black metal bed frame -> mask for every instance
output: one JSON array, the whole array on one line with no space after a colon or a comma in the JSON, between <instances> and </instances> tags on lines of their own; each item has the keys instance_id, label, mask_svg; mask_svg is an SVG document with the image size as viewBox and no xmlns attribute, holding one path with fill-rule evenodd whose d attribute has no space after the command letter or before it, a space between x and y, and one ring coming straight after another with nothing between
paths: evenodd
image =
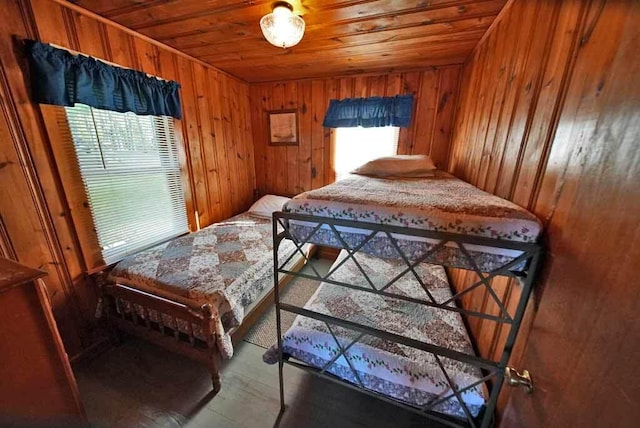
<instances>
[{"instance_id":1,"label":"black metal bed frame","mask_svg":"<svg viewBox=\"0 0 640 428\"><path fill-rule=\"evenodd\" d=\"M493 422L493 415L498 397L504 382L506 369L531 292L536 273L540 264L542 249L540 245L482 237L316 216L281 212L274 212L273 219L274 284L278 283L280 273L319 281L435 308L456 312L462 315L490 320L510 327L500 358L496 361L434 345L380 329L316 312L281 301L277 285L275 291L279 378L281 413L285 411L283 368L285 363L313 373L317 375L435 420L446 425L457 427L489 427ZM344 357L360 387L326 372L328 368L354 344L361 340L366 334L431 353L452 390L446 396L438 398L421 407L395 399L365 388L348 357ZM324 322L340 350L322 369L289 359L282 351L281 310L290 312ZM455 294L445 302L436 302L415 270L416 266L424 261L433 263L429 258L448 243L456 244L463 256L479 277L478 281ZM312 238L320 228L331 230L348 255L336 266L323 276L309 263L314 275L285 269L286 263L278 264L280 243L285 239L291 240L296 247L296 251L308 260L302 248L305 244L314 243ZM388 239L406 265L404 270L382 287L377 288L354 256L371 240L381 234ZM522 251L520 255L496 269L485 273L480 270L465 245L474 245ZM490 280L497 276L506 276L516 278L521 282L522 291L515 313L511 316L504 304L492 288ZM461 389L455 385L441 361L441 357L457 360L482 369L483 378ZM481 286L485 286L499 309L499 315L466 310L454 304L464 295ZM417 260L410 261L398 244L398 235L426 238L438 241ZM486 383L490 380L489 397L483 412L474 417L460 395L465 391ZM387 292L388 287L407 274L412 274L427 294L428 301ZM370 286L364 287L333 280L328 278L351 258ZM466 416L466 420L434 411L435 407L450 399L457 399ZM368 233L358 245L349 245L340 234L337 227L357 228ZM331 328L330 324L360 333L348 346L341 345ZM291 221L303 222L313 228L306 238L298 240L290 230Z\"/></svg>"}]
</instances>

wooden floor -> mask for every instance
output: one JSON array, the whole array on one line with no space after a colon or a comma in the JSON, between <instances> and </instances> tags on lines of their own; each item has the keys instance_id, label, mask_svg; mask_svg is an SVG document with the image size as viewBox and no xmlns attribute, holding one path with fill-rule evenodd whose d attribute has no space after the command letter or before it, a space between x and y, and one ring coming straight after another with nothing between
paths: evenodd
<instances>
[{"instance_id":1,"label":"wooden floor","mask_svg":"<svg viewBox=\"0 0 640 428\"><path fill-rule=\"evenodd\" d=\"M277 365L267 365L261 360L265 349L246 342L235 345L235 354L231 360L225 361L222 370L222 389L217 396L211 397L210 374L206 368L185 358L135 338L129 338L120 345L91 360L77 364L74 368L81 395L90 423L97 427L182 427L250 428L379 427L433 427L441 426L425 418L332 382L321 379L294 367L285 366L285 389L287 408L278 425L279 401L278 374ZM329 270L331 263L321 259L311 261L322 276ZM288 287L295 286L295 278Z\"/></svg>"},{"instance_id":2,"label":"wooden floor","mask_svg":"<svg viewBox=\"0 0 640 428\"><path fill-rule=\"evenodd\" d=\"M155 346L132 338L92 360L74 367L82 399L92 426L101 427L249 427L253 428L272 427L383 427L438 426L426 419L350 389L321 379L292 367L285 367L285 383L287 408L279 425L275 425L279 411L277 367L262 363L263 348L244 342L236 346L234 357L225 363L223 370L223 386L221 392L213 398L209 394L211 386L209 374L205 367Z\"/></svg>"}]
</instances>

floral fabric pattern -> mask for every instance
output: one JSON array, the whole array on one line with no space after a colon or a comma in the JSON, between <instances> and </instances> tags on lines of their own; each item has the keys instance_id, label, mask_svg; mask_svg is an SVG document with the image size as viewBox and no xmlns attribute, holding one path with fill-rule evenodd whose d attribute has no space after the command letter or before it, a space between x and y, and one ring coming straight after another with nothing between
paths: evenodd
<instances>
[{"instance_id":1,"label":"floral fabric pattern","mask_svg":"<svg viewBox=\"0 0 640 428\"><path fill-rule=\"evenodd\" d=\"M541 223L533 214L513 203L483 191L443 171L435 171L434 177L415 179L385 179L354 175L330 185L298 195L285 205L284 211L313 216L411 228L528 243L536 242L541 232ZM517 257L522 252L494 247L465 244L477 264L486 272L501 266ZM454 267L472 268L471 264L457 245L450 243L427 261ZM439 241L431 239L396 235L410 253L417 257L432 248ZM362 250L380 257L398 257L389 238L380 234ZM324 226L307 242L344 248L344 246L331 230ZM307 237L315 224L296 220L290 222L295 239ZM369 234L369 229L337 228L350 244Z\"/></svg>"},{"instance_id":2,"label":"floral fabric pattern","mask_svg":"<svg viewBox=\"0 0 640 428\"><path fill-rule=\"evenodd\" d=\"M368 335L363 336L354 345L350 343L360 335L354 331L299 315L291 327L283 336L283 352L298 360L318 368L323 368L329 364L327 371L352 383L415 405L422 406L453 393L452 389L433 354ZM373 294L323 282L305 306L309 310L365 325L473 356L473 349L460 315L455 312ZM366 254L355 254L356 262L343 250L334 265L335 270L328 279L360 287L381 289L407 267L402 261L377 258ZM436 303L443 303L452 296L444 269L439 266L422 263L416 267L416 272L426 286L427 294L410 271L384 290L390 293L427 301L433 298ZM483 376L478 368L460 361L440 356L439 358L456 388L462 389L480 380ZM485 402L485 387L481 384L462 392L462 397L472 415L477 415ZM465 417L464 410L456 398L452 396L434 409L455 416ZM267 363L277 362L278 350L275 345L262 357ZM348 347L347 351L336 359L341 350ZM363 274L362 269L367 275L368 281ZM345 259L344 265L337 267Z\"/></svg>"},{"instance_id":3,"label":"floral fabric pattern","mask_svg":"<svg viewBox=\"0 0 640 428\"><path fill-rule=\"evenodd\" d=\"M470 259L458 248L454 246L443 246L423 259L421 258L436 247L437 242L432 240L421 240L405 239L394 237L398 246L404 255L411 261L421 260L428 263L467 269L474 269L474 264L481 272L489 272L502 267L515 259L519 254L503 254L489 253L474 246L467 246ZM343 240L352 250L361 244L370 232L366 234L360 233L352 229L348 230L339 230L340 238L331 230L323 229L318 230L309 238L315 227L293 221L289 221L289 232L298 240L338 248L344 248ZM386 259L400 259L401 257L389 238L385 234L379 233L368 241L359 251ZM513 266L510 270L515 271L526 269L526 260Z\"/></svg>"},{"instance_id":4,"label":"floral fabric pattern","mask_svg":"<svg viewBox=\"0 0 640 428\"><path fill-rule=\"evenodd\" d=\"M252 303L268 288L273 286L273 245L271 220L240 214L225 221L213 224L194 233L177 238L123 259L110 273L110 281L130 286L171 299L181 299L197 304L210 303L217 310L216 325L216 338L224 356L228 358L233 354L229 331L240 325L244 316L244 309ZM284 262L295 249L291 241L284 241L279 252L280 263Z\"/></svg>"}]
</instances>

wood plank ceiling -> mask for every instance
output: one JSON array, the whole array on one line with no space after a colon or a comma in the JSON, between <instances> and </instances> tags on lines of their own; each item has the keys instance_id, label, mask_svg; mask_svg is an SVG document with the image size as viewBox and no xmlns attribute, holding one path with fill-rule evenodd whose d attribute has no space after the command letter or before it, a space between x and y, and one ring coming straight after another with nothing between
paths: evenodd
<instances>
[{"instance_id":1,"label":"wood plank ceiling","mask_svg":"<svg viewBox=\"0 0 640 428\"><path fill-rule=\"evenodd\" d=\"M260 18L271 11L272 0L73 0L76 4L191 55L249 82L273 81L375 72L388 72L463 63L505 4L505 0L291 0L295 13L302 15L306 23L306 32L299 45L286 50L272 46L263 38L259 25Z\"/></svg>"}]
</instances>

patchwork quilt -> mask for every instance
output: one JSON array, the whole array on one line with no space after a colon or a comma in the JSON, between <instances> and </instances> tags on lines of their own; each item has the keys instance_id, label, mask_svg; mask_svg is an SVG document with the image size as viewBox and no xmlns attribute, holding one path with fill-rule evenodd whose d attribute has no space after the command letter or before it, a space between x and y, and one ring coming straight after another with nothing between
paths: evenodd
<instances>
[{"instance_id":1,"label":"patchwork quilt","mask_svg":"<svg viewBox=\"0 0 640 428\"><path fill-rule=\"evenodd\" d=\"M368 335L362 337L351 346L360 333L299 315L291 327L283 336L283 352L304 363L322 369L349 382L382 394L419 406L425 406L452 395L435 406L433 410L464 418L465 414L461 404L453 394L451 386L433 354ZM471 355L474 351L460 315L455 312L381 296L328 283L322 283L304 307L310 310L368 326ZM356 258L372 282L367 281L358 266L350 259L332 273L329 279L366 288L373 286L379 290L406 267L401 261L378 258L364 254L357 254ZM455 386L462 391L462 398L470 413L476 416L484 405L486 395L480 370L475 366L440 356L440 361ZM440 266L422 263L415 268L434 300L442 304L452 296L444 269ZM403 276L385 291L430 302L426 292L410 273ZM279 350L275 344L262 358L268 363L277 363ZM334 264L333 270L348 256L344 249ZM341 348L347 351L340 356Z\"/></svg>"},{"instance_id":2,"label":"patchwork quilt","mask_svg":"<svg viewBox=\"0 0 640 428\"><path fill-rule=\"evenodd\" d=\"M242 323L245 308L255 301L265 290L273 285L272 224L270 219L254 217L244 213L222 222L213 224L194 233L180 237L130 256L119 262L109 275L111 281L168 297L177 295L199 304L210 303L218 312L216 334L221 349L227 358L233 354L229 331ZM295 249L291 242L284 240L279 253L280 263L284 262Z\"/></svg>"}]
</instances>

